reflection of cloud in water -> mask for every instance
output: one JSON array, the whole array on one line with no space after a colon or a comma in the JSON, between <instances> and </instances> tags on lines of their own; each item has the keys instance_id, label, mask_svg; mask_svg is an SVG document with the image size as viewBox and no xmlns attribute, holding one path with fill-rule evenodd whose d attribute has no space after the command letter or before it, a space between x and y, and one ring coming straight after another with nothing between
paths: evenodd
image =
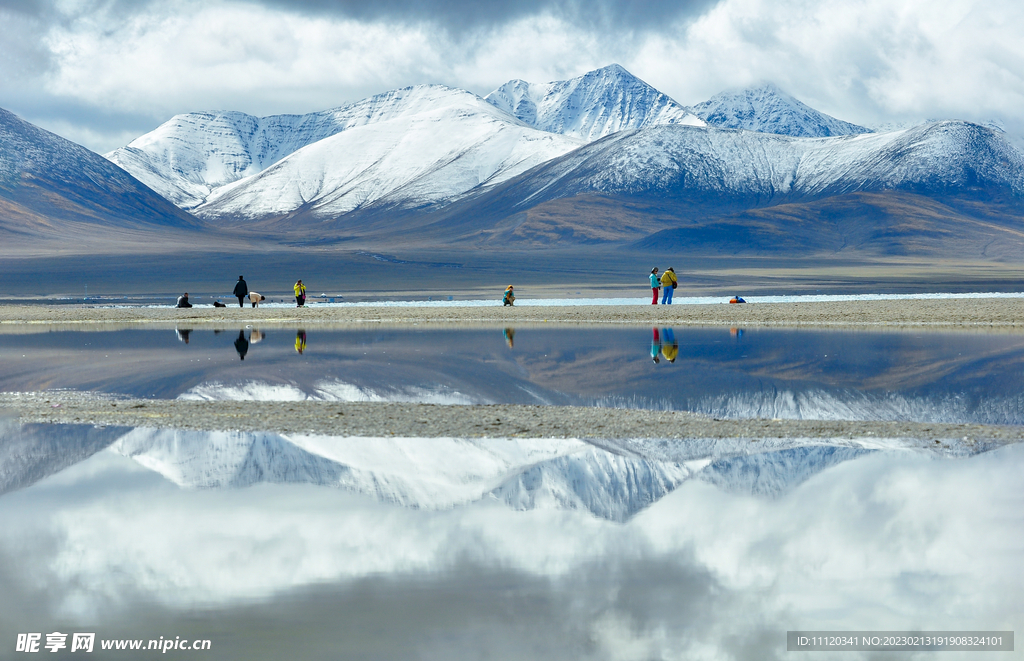
<instances>
[{"instance_id":1,"label":"reflection of cloud in water","mask_svg":"<svg viewBox=\"0 0 1024 661\"><path fill-rule=\"evenodd\" d=\"M481 398L463 394L444 385L370 388L339 381L320 381L308 392L293 384L272 383L256 380L232 384L208 382L195 386L176 398L183 400L227 401L307 401L380 402L407 402L455 405L492 403Z\"/></svg>"},{"instance_id":2,"label":"reflection of cloud in water","mask_svg":"<svg viewBox=\"0 0 1024 661\"><path fill-rule=\"evenodd\" d=\"M145 612L158 611L163 619L231 631L253 659L268 653L239 632L259 621L291 643L372 650L371 657L481 658L500 648L502 658L645 658L782 659L786 629L1018 629L1024 624L1024 578L1019 569L1024 540L1024 496L1019 488L1024 448L1013 446L965 460L935 460L922 455L878 453L839 464L773 500L729 493L701 481L689 481L624 524L558 510L517 511L485 501L468 507L437 511L403 509L331 489L269 485L243 490L180 490L159 479L143 480L120 455L105 452L49 481L0 499L0 586L4 587L0 634L39 629L61 613L72 620L139 626ZM199 619L182 608L211 607ZM874 658L845 652L843 659Z\"/></svg>"}]
</instances>

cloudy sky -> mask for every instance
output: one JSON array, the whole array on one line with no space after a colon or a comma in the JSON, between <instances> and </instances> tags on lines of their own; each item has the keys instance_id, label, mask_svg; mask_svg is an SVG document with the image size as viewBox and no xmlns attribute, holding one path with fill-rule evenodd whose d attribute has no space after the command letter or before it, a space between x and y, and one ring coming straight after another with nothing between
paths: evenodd
<instances>
[{"instance_id":1,"label":"cloudy sky","mask_svg":"<svg viewBox=\"0 0 1024 661\"><path fill-rule=\"evenodd\" d=\"M697 103L724 89L769 79L818 110L864 125L947 117L999 122L1015 133L1024 133L1024 39L1024 5L1014 0L666 0L521 0L515 3L462 0L4 0L0 5L0 107L102 153L122 145L180 112L229 108L259 115L308 112L337 106L386 90L419 83L442 83L485 94L513 77L535 82L565 79L616 62L685 105Z\"/></svg>"}]
</instances>

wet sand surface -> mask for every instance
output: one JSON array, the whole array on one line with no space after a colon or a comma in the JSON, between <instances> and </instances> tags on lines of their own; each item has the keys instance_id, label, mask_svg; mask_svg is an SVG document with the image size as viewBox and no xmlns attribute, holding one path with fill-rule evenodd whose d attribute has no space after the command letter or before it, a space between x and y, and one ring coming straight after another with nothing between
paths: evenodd
<instances>
[{"instance_id":1,"label":"wet sand surface","mask_svg":"<svg viewBox=\"0 0 1024 661\"><path fill-rule=\"evenodd\" d=\"M1024 427L930 423L745 419L739 420L716 419L691 413L581 407L505 405L444 405L392 403L193 401L114 398L85 392L54 391L39 393L0 393L0 410L18 416L23 423L68 423L205 430L270 431L291 434L316 434L364 437L440 437L630 439L748 439L751 443L790 438L837 440L903 439L911 446L931 448L944 445L1003 444L1024 441Z\"/></svg>"},{"instance_id":2,"label":"wet sand surface","mask_svg":"<svg viewBox=\"0 0 1024 661\"><path fill-rule=\"evenodd\" d=\"M87 327L94 324L225 325L256 323L349 326L373 324L413 324L508 325L538 323L595 324L763 326L930 327L972 329L995 328L1024 330L1024 299L1012 298L956 299L691 305L538 306L494 307L424 306L372 306L285 308L216 308L208 306L185 309L150 307L118 308L63 305L0 305L0 332L11 332L24 325L52 325Z\"/></svg>"}]
</instances>

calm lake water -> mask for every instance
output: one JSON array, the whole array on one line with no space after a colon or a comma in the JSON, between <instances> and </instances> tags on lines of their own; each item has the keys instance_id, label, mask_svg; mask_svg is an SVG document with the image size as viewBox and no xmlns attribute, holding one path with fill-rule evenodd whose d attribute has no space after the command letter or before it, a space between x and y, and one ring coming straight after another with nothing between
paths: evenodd
<instances>
[{"instance_id":1,"label":"calm lake water","mask_svg":"<svg viewBox=\"0 0 1024 661\"><path fill-rule=\"evenodd\" d=\"M103 640L210 640L209 652L168 651L170 657L223 659L784 659L787 630L1024 630L1024 489L1024 447L1014 445L969 456L800 444L758 454L726 444L707 449L685 442L666 447L655 440L597 446L571 439L358 439L321 436L23 424L0 417L0 650L13 659L19 633L40 633L42 654L48 633L96 633L95 659L147 658L157 652L102 651ZM1009 335L702 329L561 328L454 330L382 329L371 331L231 328L222 330L141 330L0 335L0 383L5 391L69 388L148 397L546 403L684 409L730 415L977 421L1021 424L1024 339ZM807 658L876 659L877 653L809 653ZM1019 651L984 658L1023 658ZM79 658L65 648L52 656Z\"/></svg>"},{"instance_id":2,"label":"calm lake water","mask_svg":"<svg viewBox=\"0 0 1024 661\"><path fill-rule=\"evenodd\" d=\"M563 404L699 411L721 417L766 417L823 419L873 419L1024 424L1024 335L774 330L637 328L407 329L343 330L244 327L219 330L135 330L0 335L0 387L7 391L67 388L156 398L399 401L469 404L484 403Z\"/></svg>"}]
</instances>

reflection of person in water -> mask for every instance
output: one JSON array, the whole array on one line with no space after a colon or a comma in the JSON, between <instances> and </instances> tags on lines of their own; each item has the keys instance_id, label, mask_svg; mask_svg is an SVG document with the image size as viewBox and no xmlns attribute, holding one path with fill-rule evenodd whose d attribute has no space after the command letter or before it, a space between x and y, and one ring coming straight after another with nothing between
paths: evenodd
<instances>
[{"instance_id":1,"label":"reflection of person in water","mask_svg":"<svg viewBox=\"0 0 1024 661\"><path fill-rule=\"evenodd\" d=\"M234 345L239 355L240 360L244 360L249 348L249 343L245 336L244 330L240 330L238 337L234 342Z\"/></svg>"},{"instance_id":2,"label":"reflection of person in water","mask_svg":"<svg viewBox=\"0 0 1024 661\"><path fill-rule=\"evenodd\" d=\"M515 330L514 328L504 328L503 331L503 336L509 348L513 348L513 345Z\"/></svg>"},{"instance_id":3,"label":"reflection of person in water","mask_svg":"<svg viewBox=\"0 0 1024 661\"><path fill-rule=\"evenodd\" d=\"M305 330L300 329L297 332L295 343L295 349L299 354L303 354L306 347L306 339L307 339Z\"/></svg>"},{"instance_id":4,"label":"reflection of person in water","mask_svg":"<svg viewBox=\"0 0 1024 661\"><path fill-rule=\"evenodd\" d=\"M653 329L653 337L650 352L654 363L659 363L659 356L661 349L661 341L658 330L655 326Z\"/></svg>"},{"instance_id":5,"label":"reflection of person in water","mask_svg":"<svg viewBox=\"0 0 1024 661\"><path fill-rule=\"evenodd\" d=\"M189 343L189 336L193 329L181 329L175 328L175 330L178 340L187 344Z\"/></svg>"},{"instance_id":6,"label":"reflection of person in water","mask_svg":"<svg viewBox=\"0 0 1024 661\"><path fill-rule=\"evenodd\" d=\"M661 353L670 363L674 363L678 354L678 344L674 336L674 332L672 328L663 328L662 332Z\"/></svg>"}]
</instances>

